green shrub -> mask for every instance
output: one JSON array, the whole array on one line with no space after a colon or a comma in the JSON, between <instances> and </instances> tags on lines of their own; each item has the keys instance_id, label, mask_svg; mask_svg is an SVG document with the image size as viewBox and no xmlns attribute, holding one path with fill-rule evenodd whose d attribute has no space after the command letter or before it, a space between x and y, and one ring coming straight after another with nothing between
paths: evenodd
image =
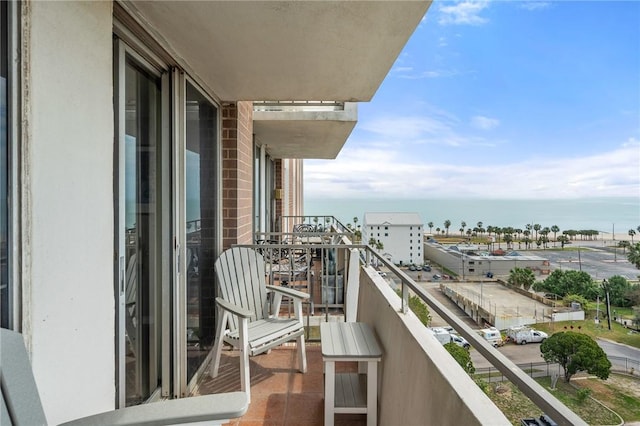
<instances>
[{"instance_id":1,"label":"green shrub","mask_svg":"<svg viewBox=\"0 0 640 426\"><path fill-rule=\"evenodd\" d=\"M454 343L448 343L443 346L453 357L458 363L468 374L472 374L475 372L475 368L471 359L469 351L461 347Z\"/></svg>"},{"instance_id":2,"label":"green shrub","mask_svg":"<svg viewBox=\"0 0 640 426\"><path fill-rule=\"evenodd\" d=\"M428 308L424 302L418 296L414 295L409 295L409 308L418 318L425 326L429 326L431 319ZM400 288L395 291L401 297L402 297Z\"/></svg>"},{"instance_id":3,"label":"green shrub","mask_svg":"<svg viewBox=\"0 0 640 426\"><path fill-rule=\"evenodd\" d=\"M579 404L583 404L585 401L590 395L592 391L588 388L583 388L576 391L576 398Z\"/></svg>"}]
</instances>

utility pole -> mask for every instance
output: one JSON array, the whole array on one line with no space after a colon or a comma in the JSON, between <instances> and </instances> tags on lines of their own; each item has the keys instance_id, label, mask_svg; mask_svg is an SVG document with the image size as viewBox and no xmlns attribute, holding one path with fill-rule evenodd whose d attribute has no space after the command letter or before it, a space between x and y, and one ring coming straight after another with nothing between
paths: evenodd
<instances>
[{"instance_id":1,"label":"utility pole","mask_svg":"<svg viewBox=\"0 0 640 426\"><path fill-rule=\"evenodd\" d=\"M604 290L605 288L606 305L606 309L608 324L608 329L611 330L611 326L610 305L610 301L608 283L606 279L604 279L602 283Z\"/></svg>"},{"instance_id":2,"label":"utility pole","mask_svg":"<svg viewBox=\"0 0 640 426\"><path fill-rule=\"evenodd\" d=\"M582 271L581 264L581 255L580 246L578 246L578 250L579 266L579 270Z\"/></svg>"}]
</instances>

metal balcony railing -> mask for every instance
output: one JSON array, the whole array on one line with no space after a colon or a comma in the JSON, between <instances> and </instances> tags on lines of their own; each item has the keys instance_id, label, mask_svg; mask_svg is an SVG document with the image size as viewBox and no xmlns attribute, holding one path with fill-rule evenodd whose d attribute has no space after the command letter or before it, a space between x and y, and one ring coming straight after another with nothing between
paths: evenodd
<instances>
[{"instance_id":1,"label":"metal balcony railing","mask_svg":"<svg viewBox=\"0 0 640 426\"><path fill-rule=\"evenodd\" d=\"M332 218L325 223L331 226L316 227L313 231L269 233L260 233L255 236L260 244L250 245L263 253L267 259L265 272L272 283L297 287L311 293L311 303L307 312L307 325L310 317L315 317L314 321L329 321L329 312L340 314L348 304L345 291L349 281L349 262L356 248L360 267L370 274L371 268L365 267L383 265L387 271L387 281L401 290L401 315L407 313L410 293L416 295L472 345L497 370L510 381L547 415L560 425L587 425L583 420L563 404L514 363L499 352L447 308L429 294L410 277L368 245L351 243L352 234L341 231L345 228L331 216L283 216L282 229L293 229L295 225L310 223L317 225L325 218ZM319 307L320 315L315 314Z\"/></svg>"},{"instance_id":2,"label":"metal balcony railing","mask_svg":"<svg viewBox=\"0 0 640 426\"><path fill-rule=\"evenodd\" d=\"M329 232L335 232L345 234L353 243L353 232L332 215L309 215L297 216L294 215L290 216L281 216L278 221L277 228L280 232L301 232L295 230L302 225L308 225L315 228L306 228L305 232L318 232L322 233Z\"/></svg>"},{"instance_id":3,"label":"metal balcony railing","mask_svg":"<svg viewBox=\"0 0 640 426\"><path fill-rule=\"evenodd\" d=\"M309 112L332 111L344 111L344 102L328 101L254 101L254 111L277 112Z\"/></svg>"}]
</instances>

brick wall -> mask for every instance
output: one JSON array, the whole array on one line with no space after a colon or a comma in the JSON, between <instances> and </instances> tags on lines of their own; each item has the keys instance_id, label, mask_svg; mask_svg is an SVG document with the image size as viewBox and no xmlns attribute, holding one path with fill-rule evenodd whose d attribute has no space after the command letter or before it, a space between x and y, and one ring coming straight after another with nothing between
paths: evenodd
<instances>
[{"instance_id":1,"label":"brick wall","mask_svg":"<svg viewBox=\"0 0 640 426\"><path fill-rule=\"evenodd\" d=\"M223 249L229 248L233 244L248 244L253 243L252 228L252 196L253 174L253 105L250 101L224 104L222 108L222 202L223 224Z\"/></svg>"}]
</instances>

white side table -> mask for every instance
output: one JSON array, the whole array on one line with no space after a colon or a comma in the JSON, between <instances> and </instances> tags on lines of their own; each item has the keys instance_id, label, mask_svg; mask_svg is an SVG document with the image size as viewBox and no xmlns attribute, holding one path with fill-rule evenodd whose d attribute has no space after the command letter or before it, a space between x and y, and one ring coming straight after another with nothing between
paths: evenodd
<instances>
[{"instance_id":1,"label":"white side table","mask_svg":"<svg viewBox=\"0 0 640 426\"><path fill-rule=\"evenodd\" d=\"M382 359L382 351L372 330L367 324L354 322L336 322L332 323L322 323L320 327L322 355L325 366L325 426L334 426L334 417L336 413L361 413L367 415L367 426L373 426L377 425L377 363ZM366 363L366 374L350 373L335 374L335 365L337 361L357 362L361 365Z\"/></svg>"}]
</instances>

